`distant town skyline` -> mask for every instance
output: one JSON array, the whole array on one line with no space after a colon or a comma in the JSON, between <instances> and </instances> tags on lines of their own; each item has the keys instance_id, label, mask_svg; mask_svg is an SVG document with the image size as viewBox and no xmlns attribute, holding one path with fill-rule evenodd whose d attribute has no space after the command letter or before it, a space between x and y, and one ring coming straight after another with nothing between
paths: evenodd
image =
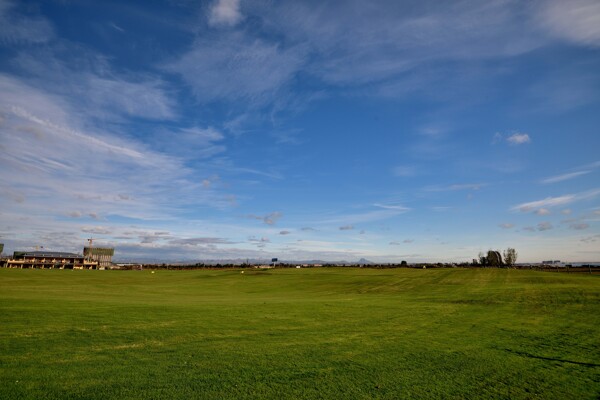
<instances>
[{"instance_id":1,"label":"distant town skyline","mask_svg":"<svg viewBox=\"0 0 600 400\"><path fill-rule=\"evenodd\" d=\"M198 260L216 259L349 260L367 259L374 262L468 262L484 251L516 248L519 262L600 261L600 2L589 0L419 2L395 1L304 1L220 0L197 2L81 2L0 0L0 238L5 253L42 246L48 250L79 251L91 236L99 246L115 247L115 259Z\"/></svg>"}]
</instances>

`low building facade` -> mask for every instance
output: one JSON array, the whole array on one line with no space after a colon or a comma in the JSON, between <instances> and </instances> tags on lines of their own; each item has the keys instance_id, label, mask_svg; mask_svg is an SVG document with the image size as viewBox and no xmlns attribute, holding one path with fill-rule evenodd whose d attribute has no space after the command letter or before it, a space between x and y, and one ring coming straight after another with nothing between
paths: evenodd
<instances>
[{"instance_id":1,"label":"low building facade","mask_svg":"<svg viewBox=\"0 0 600 400\"><path fill-rule=\"evenodd\" d=\"M38 251L15 251L12 258L4 261L5 267L12 268L17 268L64 269L94 269L98 268L98 262L86 260L82 255L64 252Z\"/></svg>"}]
</instances>

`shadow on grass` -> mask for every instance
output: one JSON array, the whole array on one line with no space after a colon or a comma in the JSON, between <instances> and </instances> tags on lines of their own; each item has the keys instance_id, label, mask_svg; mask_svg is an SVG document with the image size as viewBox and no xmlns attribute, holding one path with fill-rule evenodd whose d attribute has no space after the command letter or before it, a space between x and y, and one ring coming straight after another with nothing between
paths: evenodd
<instances>
[{"instance_id":1,"label":"shadow on grass","mask_svg":"<svg viewBox=\"0 0 600 400\"><path fill-rule=\"evenodd\" d=\"M549 357L539 356L524 352L515 350L507 349L502 349L508 352L514 354L525 357L538 359L550 361L554 361L573 364L591 367L600 367L600 364L582 362Z\"/></svg>"}]
</instances>

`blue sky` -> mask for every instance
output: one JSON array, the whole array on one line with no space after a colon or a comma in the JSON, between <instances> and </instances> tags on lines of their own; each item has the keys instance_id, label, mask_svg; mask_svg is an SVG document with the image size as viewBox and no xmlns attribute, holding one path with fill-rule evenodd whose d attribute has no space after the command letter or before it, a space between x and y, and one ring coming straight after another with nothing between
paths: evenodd
<instances>
[{"instance_id":1,"label":"blue sky","mask_svg":"<svg viewBox=\"0 0 600 400\"><path fill-rule=\"evenodd\" d=\"M279 257L288 260L457 261L472 260L480 251L515 247L524 263L544 260L599 261L600 257L600 2L587 0L559 1L279 1L239 0L139 2L83 1L0 1L0 235L7 252L39 246L53 250L81 251L86 238L95 237L97 245L116 246L116 258L181 260Z\"/></svg>"}]
</instances>

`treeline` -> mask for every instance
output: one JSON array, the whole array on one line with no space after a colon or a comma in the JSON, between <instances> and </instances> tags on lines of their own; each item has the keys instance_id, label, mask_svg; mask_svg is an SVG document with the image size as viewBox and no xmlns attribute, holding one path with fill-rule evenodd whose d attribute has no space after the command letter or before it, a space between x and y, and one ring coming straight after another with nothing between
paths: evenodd
<instances>
[{"instance_id":1,"label":"treeline","mask_svg":"<svg viewBox=\"0 0 600 400\"><path fill-rule=\"evenodd\" d=\"M181 264L143 264L137 267L131 268L120 268L123 269L143 269L158 270L162 269L169 270L194 270L198 269L213 270L236 269L263 269L276 268L281 269L286 268L290 269L321 268L333 268L342 267L383 269L398 268L411 268L415 269L436 268L455 268L460 267L465 268L482 267L482 265L464 262L462 263L417 263L409 264L405 262L399 263L370 263L366 264L348 263L327 263L316 265L300 265L293 263L279 263L275 266L258 265L250 264L206 264L200 263L183 265Z\"/></svg>"}]
</instances>

